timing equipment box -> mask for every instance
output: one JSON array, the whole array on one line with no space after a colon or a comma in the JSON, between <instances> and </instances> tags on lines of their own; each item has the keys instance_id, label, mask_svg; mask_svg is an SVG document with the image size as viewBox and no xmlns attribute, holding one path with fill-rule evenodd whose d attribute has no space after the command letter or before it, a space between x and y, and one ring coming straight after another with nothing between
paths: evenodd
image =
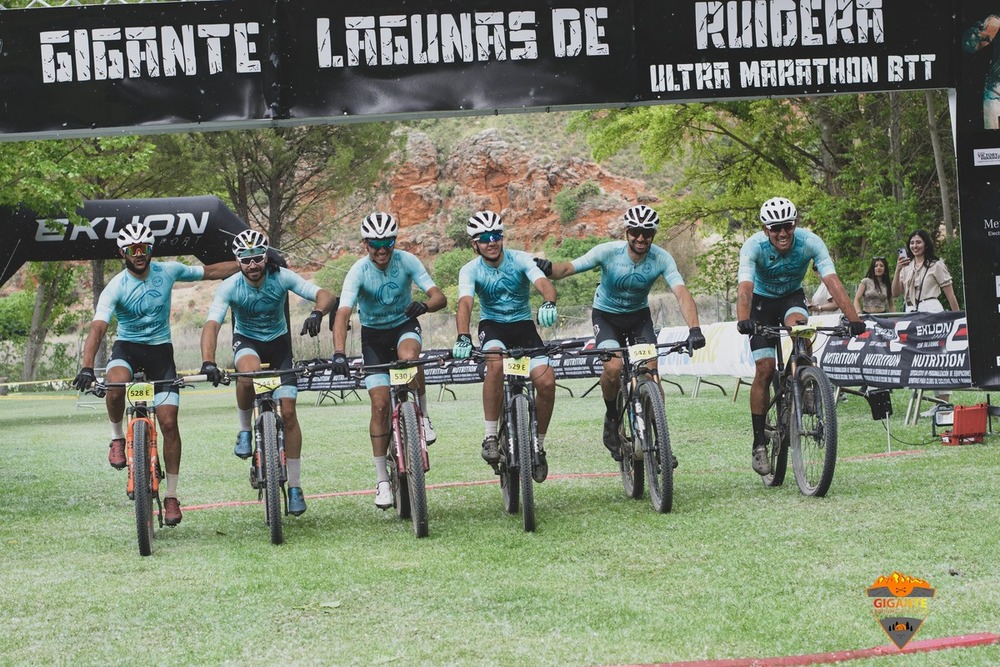
<instances>
[{"instance_id":1,"label":"timing equipment box","mask_svg":"<svg viewBox=\"0 0 1000 667\"><path fill-rule=\"evenodd\" d=\"M975 443L981 443L987 430L987 404L982 403L977 405L967 406L954 406L952 422L952 429L941 434L943 445L957 445Z\"/></svg>"}]
</instances>

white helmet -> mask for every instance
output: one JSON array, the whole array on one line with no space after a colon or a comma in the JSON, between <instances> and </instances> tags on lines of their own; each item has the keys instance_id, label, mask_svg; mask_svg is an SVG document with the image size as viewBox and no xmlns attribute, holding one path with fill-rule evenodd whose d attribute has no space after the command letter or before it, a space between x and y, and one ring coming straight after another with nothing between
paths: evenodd
<instances>
[{"instance_id":1,"label":"white helmet","mask_svg":"<svg viewBox=\"0 0 1000 667\"><path fill-rule=\"evenodd\" d=\"M469 236L473 238L487 232L503 232L503 222L501 216L491 211L479 211L471 216L468 220L466 231Z\"/></svg>"},{"instance_id":2,"label":"white helmet","mask_svg":"<svg viewBox=\"0 0 1000 667\"><path fill-rule=\"evenodd\" d=\"M380 212L376 212L365 217L361 225L361 234L363 239L380 239L396 237L398 234L398 225L394 217L388 213Z\"/></svg>"},{"instance_id":3,"label":"white helmet","mask_svg":"<svg viewBox=\"0 0 1000 667\"><path fill-rule=\"evenodd\" d=\"M789 200L782 197L775 197L765 201L760 210L760 221L766 226L796 221L798 216L796 206Z\"/></svg>"},{"instance_id":4,"label":"white helmet","mask_svg":"<svg viewBox=\"0 0 1000 667\"><path fill-rule=\"evenodd\" d=\"M656 230L659 224L659 219L657 213L651 208L645 205L638 205L629 208L623 216L624 224L625 228L638 228Z\"/></svg>"},{"instance_id":5,"label":"white helmet","mask_svg":"<svg viewBox=\"0 0 1000 667\"><path fill-rule=\"evenodd\" d=\"M151 229L143 224L133 222L128 224L119 231L117 238L117 244L120 249L137 244L154 244L154 237Z\"/></svg>"},{"instance_id":6,"label":"white helmet","mask_svg":"<svg viewBox=\"0 0 1000 667\"><path fill-rule=\"evenodd\" d=\"M241 232L234 237L232 244L232 248L233 254L237 257L246 251L262 249L265 254L269 247L267 237L262 233L252 229L248 229Z\"/></svg>"}]
</instances>

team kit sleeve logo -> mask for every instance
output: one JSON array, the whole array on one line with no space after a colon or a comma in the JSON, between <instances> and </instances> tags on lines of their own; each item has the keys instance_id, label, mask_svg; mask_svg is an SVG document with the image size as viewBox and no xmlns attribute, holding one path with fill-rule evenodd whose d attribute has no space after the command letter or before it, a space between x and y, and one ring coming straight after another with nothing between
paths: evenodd
<instances>
[{"instance_id":1,"label":"team kit sleeve logo","mask_svg":"<svg viewBox=\"0 0 1000 667\"><path fill-rule=\"evenodd\" d=\"M892 642L901 650L910 641L920 628L928 614L931 600L935 597L935 589L925 580L913 577L894 571L891 575L878 577L872 585L867 588L867 594L872 613L879 625Z\"/></svg>"}]
</instances>

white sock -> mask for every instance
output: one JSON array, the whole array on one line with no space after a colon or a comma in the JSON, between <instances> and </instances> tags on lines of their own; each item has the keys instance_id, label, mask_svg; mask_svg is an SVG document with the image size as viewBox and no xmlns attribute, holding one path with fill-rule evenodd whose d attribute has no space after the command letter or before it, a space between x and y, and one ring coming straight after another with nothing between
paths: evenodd
<instances>
[{"instance_id":1,"label":"white sock","mask_svg":"<svg viewBox=\"0 0 1000 667\"><path fill-rule=\"evenodd\" d=\"M112 439L125 439L124 426L124 420L116 422L112 421L111 422Z\"/></svg>"},{"instance_id":2,"label":"white sock","mask_svg":"<svg viewBox=\"0 0 1000 667\"><path fill-rule=\"evenodd\" d=\"M428 409L426 396L426 392L418 394L418 404L423 415L429 419Z\"/></svg>"},{"instance_id":3,"label":"white sock","mask_svg":"<svg viewBox=\"0 0 1000 667\"><path fill-rule=\"evenodd\" d=\"M374 459L377 475L377 482L386 482L390 480L387 468L387 456L382 456L380 457L374 457Z\"/></svg>"},{"instance_id":4,"label":"white sock","mask_svg":"<svg viewBox=\"0 0 1000 667\"><path fill-rule=\"evenodd\" d=\"M299 458L294 459L290 458L286 458L287 474L288 479L287 484L288 488L297 487L301 487L300 479L301 463L301 459Z\"/></svg>"},{"instance_id":5,"label":"white sock","mask_svg":"<svg viewBox=\"0 0 1000 667\"><path fill-rule=\"evenodd\" d=\"M545 437L545 433L538 433L537 436L539 449L542 449Z\"/></svg>"},{"instance_id":6,"label":"white sock","mask_svg":"<svg viewBox=\"0 0 1000 667\"><path fill-rule=\"evenodd\" d=\"M497 436L498 430L498 420L491 421L486 420L484 421L485 427L485 437Z\"/></svg>"},{"instance_id":7,"label":"white sock","mask_svg":"<svg viewBox=\"0 0 1000 667\"><path fill-rule=\"evenodd\" d=\"M237 410L239 427L240 431L251 431L251 425L253 410L251 409L245 410L239 409Z\"/></svg>"},{"instance_id":8,"label":"white sock","mask_svg":"<svg viewBox=\"0 0 1000 667\"><path fill-rule=\"evenodd\" d=\"M176 489L178 481L178 474L166 473L166 477L167 487L165 497L171 497L176 498Z\"/></svg>"}]
</instances>

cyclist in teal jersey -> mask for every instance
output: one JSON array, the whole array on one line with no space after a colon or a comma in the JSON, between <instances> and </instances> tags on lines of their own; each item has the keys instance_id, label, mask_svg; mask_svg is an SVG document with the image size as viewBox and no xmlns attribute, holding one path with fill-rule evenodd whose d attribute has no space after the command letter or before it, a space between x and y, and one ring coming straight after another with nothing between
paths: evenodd
<instances>
[{"instance_id":1,"label":"cyclist in teal jersey","mask_svg":"<svg viewBox=\"0 0 1000 667\"><path fill-rule=\"evenodd\" d=\"M118 320L117 336L106 369L106 380L111 383L129 382L135 370L144 370L149 379L168 380L176 377L170 326L171 296L174 283L226 278L237 271L237 262L223 262L202 267L185 265L178 262L151 262L155 237L150 227L133 222L122 228L116 239L126 269L112 278L100 295L83 349L81 370L74 380L74 386L82 392L96 381L94 366L98 349L113 316ZM176 387L158 385L154 400L157 407L157 418L163 437L163 452L167 486L164 499L164 524L177 525L183 518L176 493L181 455L181 440L177 424L179 393ZM124 420L125 400L123 387L107 389L106 405L112 433L108 456L111 467L122 469L126 467Z\"/></svg>"},{"instance_id":2,"label":"cyclist in teal jersey","mask_svg":"<svg viewBox=\"0 0 1000 667\"><path fill-rule=\"evenodd\" d=\"M471 317L475 296L479 296L481 312L478 328L478 340L482 349L506 349L514 347L541 347L543 343L532 321L532 310L529 298L530 288L533 284L545 300L538 310L538 322L547 328L556 323L556 289L535 264L530 253L505 248L503 242L503 221L499 215L490 211L480 211L470 217L467 224L467 233L478 257L462 267L459 273L459 299L456 318L458 335L453 351L454 358L468 358L473 348L470 332ZM482 458L492 465L499 463L498 424L503 398L502 360L494 354L487 362L487 370L483 384L483 400L485 435L482 445ZM555 377L547 356L538 356L530 360L530 376L536 392L537 434L541 460L535 471L537 483L544 481L547 470L543 445L554 406Z\"/></svg>"},{"instance_id":3,"label":"cyclist in teal jersey","mask_svg":"<svg viewBox=\"0 0 1000 667\"><path fill-rule=\"evenodd\" d=\"M555 280L597 268L601 270L600 282L595 293L592 310L592 319L597 347L616 347L639 342L656 343L656 335L648 303L648 295L657 278L662 277L676 297L683 317L689 328L689 341L693 349L704 347L706 340L700 328L697 307L669 252L652 243L660 223L657 213L648 206L638 205L628 209L623 217L627 240L599 244L574 261L553 264L547 260L536 258L535 262ZM616 402L620 384L621 356L617 355L604 363L600 384L606 408L603 433L604 444L616 461L621 461L618 417Z\"/></svg>"},{"instance_id":4,"label":"cyclist in teal jersey","mask_svg":"<svg viewBox=\"0 0 1000 667\"><path fill-rule=\"evenodd\" d=\"M832 299L848 319L851 334L857 336L865 331L865 324L860 320L852 302L835 271L834 264L822 239L810 230L796 229L799 214L793 203L786 198L776 197L765 201L760 210L761 230L746 240L740 251L738 276L737 311L737 329L742 334L751 336L750 346L755 363L755 373L750 395L750 406L753 430L752 467L761 476L771 473L766 447L767 441L764 430L771 380L776 367L775 354L776 340L754 334L755 324L791 326L808 321L808 311L802 284L810 263L814 264Z\"/></svg>"},{"instance_id":5,"label":"cyclist in teal jersey","mask_svg":"<svg viewBox=\"0 0 1000 667\"><path fill-rule=\"evenodd\" d=\"M412 254L395 248L398 232L398 222L389 213L377 212L366 217L361 223L361 235L367 254L352 266L344 280L333 329L334 353L332 360L332 374L347 376L349 371L346 355L347 332L353 308L357 304L361 328L362 357L365 365L377 365L399 360L412 360L419 356L422 344L419 316L446 307L446 296L436 285L419 259ZM386 459L390 433L390 396L388 371L365 375L365 382L371 401L370 436L377 478L375 504L380 509L392 508L393 500ZM423 417L421 426L428 446L437 439L428 414L423 369L418 368L415 390ZM426 301L413 301L411 290L413 283L427 295Z\"/></svg>"},{"instance_id":6,"label":"cyclist in teal jersey","mask_svg":"<svg viewBox=\"0 0 1000 667\"><path fill-rule=\"evenodd\" d=\"M292 369L293 357L285 309L289 291L315 304L315 308L304 323L300 334L319 335L323 317L335 307L335 296L288 269L278 266L268 255L269 246L267 238L257 230L244 230L233 239L232 250L240 265L240 273L225 280L216 291L201 337L202 371L217 386L223 375L215 362L218 333L228 311L232 308L234 325L233 342L234 362L237 372L260 371L264 362L272 369ZM281 385L272 394L279 401L284 429L288 492L288 512L297 517L307 510L301 483L301 460L302 434L296 411L297 378L294 372L281 376ZM236 456L245 459L252 455L251 432L254 396L252 378L238 378L236 390L239 430L234 451Z\"/></svg>"}]
</instances>

